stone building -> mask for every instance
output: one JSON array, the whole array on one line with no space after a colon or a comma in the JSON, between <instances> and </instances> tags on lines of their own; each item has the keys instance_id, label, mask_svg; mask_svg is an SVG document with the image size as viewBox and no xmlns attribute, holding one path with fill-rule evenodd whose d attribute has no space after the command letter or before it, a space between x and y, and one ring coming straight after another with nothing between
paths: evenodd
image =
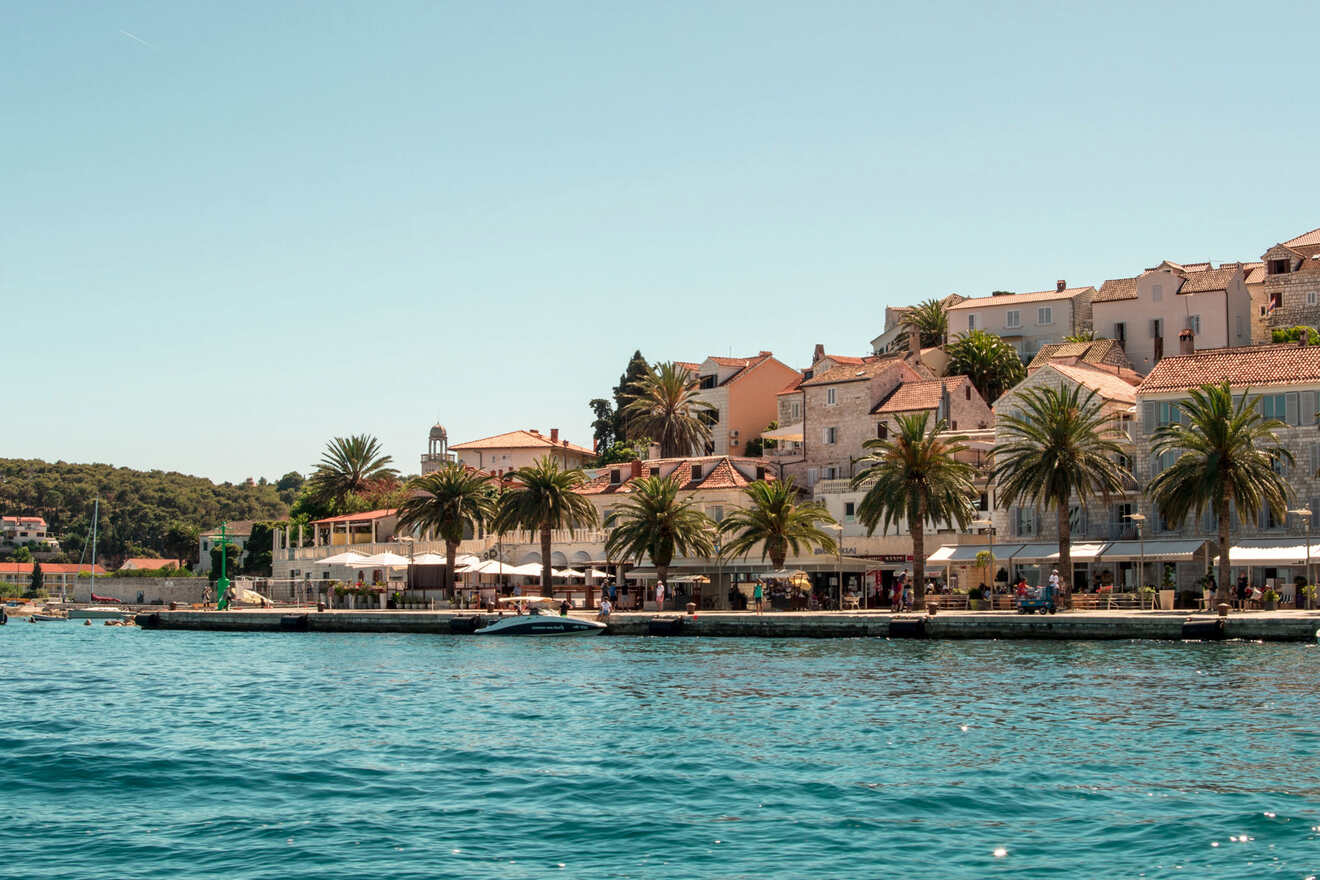
<instances>
[{"instance_id":1,"label":"stone building","mask_svg":"<svg viewBox=\"0 0 1320 880\"><path fill-rule=\"evenodd\" d=\"M455 461L455 455L449 451L447 430L442 424L436 423L430 430L428 436L428 451L421 456L420 465L420 474L425 475L439 470L443 464Z\"/></svg>"},{"instance_id":2,"label":"stone building","mask_svg":"<svg viewBox=\"0 0 1320 880\"><path fill-rule=\"evenodd\" d=\"M1320 229L1316 229L1270 248L1262 257L1265 267L1263 289L1266 302L1267 324L1270 329L1297 325L1320 326Z\"/></svg>"},{"instance_id":3,"label":"stone building","mask_svg":"<svg viewBox=\"0 0 1320 880\"><path fill-rule=\"evenodd\" d=\"M593 451L560 438L558 428L552 428L547 435L535 429L517 430L450 446L448 454L456 456L458 461L468 467L498 476L532 465L541 458L548 456L557 461L565 469L583 468L595 455Z\"/></svg>"}]
</instances>

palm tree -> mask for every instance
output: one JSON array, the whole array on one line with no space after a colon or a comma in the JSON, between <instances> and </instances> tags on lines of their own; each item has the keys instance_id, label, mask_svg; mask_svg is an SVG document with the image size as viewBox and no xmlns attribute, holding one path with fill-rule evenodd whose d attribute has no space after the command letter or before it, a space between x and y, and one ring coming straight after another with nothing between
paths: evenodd
<instances>
[{"instance_id":1,"label":"palm tree","mask_svg":"<svg viewBox=\"0 0 1320 880\"><path fill-rule=\"evenodd\" d=\"M558 461L547 455L529 466L517 469L510 475L511 487L501 495L493 526L499 532L520 528L530 532L539 531L542 563L541 585L544 595L553 596L551 565L552 530L570 529L596 525L599 521L596 509L588 499L575 490L587 480L581 469L564 470Z\"/></svg>"},{"instance_id":2,"label":"palm tree","mask_svg":"<svg viewBox=\"0 0 1320 880\"><path fill-rule=\"evenodd\" d=\"M966 447L945 437L946 424L941 420L928 432L929 412L896 416L896 429L888 439L871 439L862 444L869 453L858 462L863 467L852 480L853 489L867 489L858 507L858 517L872 535L878 524L885 531L902 521L908 524L913 546L914 599L918 607L923 603L925 582L925 526L928 521L955 523L962 529L976 516L972 500L978 494L974 484L976 473L971 465L956 458Z\"/></svg>"},{"instance_id":3,"label":"palm tree","mask_svg":"<svg viewBox=\"0 0 1320 880\"><path fill-rule=\"evenodd\" d=\"M348 496L396 479L399 472L390 466L393 457L382 454L380 443L375 437L364 434L347 437L336 437L329 443L307 484L313 496L323 503L331 503L336 509L341 508Z\"/></svg>"},{"instance_id":4,"label":"palm tree","mask_svg":"<svg viewBox=\"0 0 1320 880\"><path fill-rule=\"evenodd\" d=\"M949 359L946 369L947 375L967 375L987 403L992 403L1007 390L1025 378L1026 371L1021 359L1013 346L997 335L981 330L974 330L955 339L946 349Z\"/></svg>"},{"instance_id":5,"label":"palm tree","mask_svg":"<svg viewBox=\"0 0 1320 880\"><path fill-rule=\"evenodd\" d=\"M836 522L822 503L800 501L793 479L753 482L742 489L751 503L730 513L719 526L719 533L733 535L722 548L725 559L747 554L758 544L762 545L762 559L769 558L775 570L782 569L790 549L796 556L815 547L831 554L836 552L837 545L834 538L821 528L822 524L832 524Z\"/></svg>"},{"instance_id":6,"label":"palm tree","mask_svg":"<svg viewBox=\"0 0 1320 880\"><path fill-rule=\"evenodd\" d=\"M489 475L449 461L438 470L410 481L408 485L410 496L399 508L399 531L414 528L434 534L445 542L446 553L445 591L452 598L455 586L455 568L457 549L468 529L474 534L494 515L495 502Z\"/></svg>"},{"instance_id":7,"label":"palm tree","mask_svg":"<svg viewBox=\"0 0 1320 880\"><path fill-rule=\"evenodd\" d=\"M944 345L948 330L948 318L947 311L940 301L932 298L924 301L911 309L904 315L903 322L906 327L918 330L921 346L928 347Z\"/></svg>"},{"instance_id":8,"label":"palm tree","mask_svg":"<svg viewBox=\"0 0 1320 880\"><path fill-rule=\"evenodd\" d=\"M1246 523L1267 508L1282 520L1287 510L1288 484L1275 467L1282 463L1293 464L1293 458L1276 433L1285 423L1265 417L1245 391L1235 403L1228 382L1218 385L1205 385L1190 391L1190 400L1180 402L1181 419L1156 429L1152 447L1153 455L1178 454L1173 463L1151 480L1147 492L1166 518L1181 523L1190 512L1199 517L1208 506L1216 517L1220 555L1216 603L1228 601L1230 558L1231 511L1235 505L1239 521Z\"/></svg>"},{"instance_id":9,"label":"palm tree","mask_svg":"<svg viewBox=\"0 0 1320 880\"><path fill-rule=\"evenodd\" d=\"M1066 606L1072 582L1070 501L1075 497L1081 506L1098 494L1106 499L1123 489L1124 481L1132 479L1130 472L1119 463L1124 451L1119 439L1126 435L1113 426L1095 390L1077 385L1071 387L1051 386L1025 389L1019 396L1012 411L998 416L998 430L1005 438L994 446L991 480L997 482L999 500L1005 507L1023 503L1057 510L1062 600Z\"/></svg>"},{"instance_id":10,"label":"palm tree","mask_svg":"<svg viewBox=\"0 0 1320 880\"><path fill-rule=\"evenodd\" d=\"M605 545L606 556L610 559L634 558L639 564L643 556L649 556L656 569L660 582L667 582L669 568L675 555L710 557L714 555L716 524L690 500L678 499L679 481L672 476L668 477L651 476L630 481L631 492L624 501L610 512L605 521L605 527L610 530Z\"/></svg>"},{"instance_id":11,"label":"palm tree","mask_svg":"<svg viewBox=\"0 0 1320 880\"><path fill-rule=\"evenodd\" d=\"M711 426L717 419L718 409L699 399L698 382L686 368L674 362L656 364L630 387L628 402L624 409L630 437L649 436L659 443L663 457L687 456L703 450L711 439Z\"/></svg>"}]
</instances>

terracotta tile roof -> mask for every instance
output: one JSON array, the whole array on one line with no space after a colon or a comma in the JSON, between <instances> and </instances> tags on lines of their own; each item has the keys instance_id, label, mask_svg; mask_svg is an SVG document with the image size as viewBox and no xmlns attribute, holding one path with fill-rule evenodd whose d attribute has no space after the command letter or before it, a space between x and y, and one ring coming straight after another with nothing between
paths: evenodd
<instances>
[{"instance_id":1,"label":"terracotta tile roof","mask_svg":"<svg viewBox=\"0 0 1320 880\"><path fill-rule=\"evenodd\" d=\"M452 445L448 449L457 451L470 450L528 448L555 449L565 449L586 455L594 455L593 451L564 440L553 442L549 436L530 430L517 430L460 444Z\"/></svg>"},{"instance_id":2,"label":"terracotta tile roof","mask_svg":"<svg viewBox=\"0 0 1320 880\"><path fill-rule=\"evenodd\" d=\"M225 532L227 537L245 537L250 536L254 521L232 521L227 523L225 527ZM200 537L218 537L220 533L220 526L217 526L213 529L201 532Z\"/></svg>"},{"instance_id":3,"label":"terracotta tile roof","mask_svg":"<svg viewBox=\"0 0 1320 880\"><path fill-rule=\"evenodd\" d=\"M734 465L734 461L743 462L748 470L754 473L757 467L766 467L765 480L774 480L773 472L762 459L725 456L703 456L702 457L655 459L641 462L641 477L650 476L650 468L660 468L660 475L678 477L680 489L686 491L713 489L736 488L748 485L751 481ZM625 462L603 468L597 476L576 490L580 494L589 495L612 494L625 494L631 492L631 463ZM699 480L691 479L691 467L702 463L705 476ZM621 481L616 483L611 482L611 470L621 470ZM707 472L704 466L714 460L716 464Z\"/></svg>"},{"instance_id":4,"label":"terracotta tile roof","mask_svg":"<svg viewBox=\"0 0 1320 880\"><path fill-rule=\"evenodd\" d=\"M1254 284L1263 281L1266 273L1264 263L1262 262L1253 262L1251 263L1244 263L1242 267L1246 276L1244 280L1249 284Z\"/></svg>"},{"instance_id":5,"label":"terracotta tile roof","mask_svg":"<svg viewBox=\"0 0 1320 880\"><path fill-rule=\"evenodd\" d=\"M834 361L838 365L860 365L866 362L866 358L860 357L826 354L824 357Z\"/></svg>"},{"instance_id":6,"label":"terracotta tile roof","mask_svg":"<svg viewBox=\"0 0 1320 880\"><path fill-rule=\"evenodd\" d=\"M675 364L688 370L691 372L696 372L699 370L700 364L698 363L683 361L674 361Z\"/></svg>"},{"instance_id":7,"label":"terracotta tile roof","mask_svg":"<svg viewBox=\"0 0 1320 880\"><path fill-rule=\"evenodd\" d=\"M0 523L5 524L19 525L46 526L46 522L43 517L35 516L4 516L0 518Z\"/></svg>"},{"instance_id":8,"label":"terracotta tile roof","mask_svg":"<svg viewBox=\"0 0 1320 880\"><path fill-rule=\"evenodd\" d=\"M945 386L951 395L970 381L967 376L953 376L942 379L906 382L897 387L891 394L872 409L871 414L909 412L936 409L939 405Z\"/></svg>"},{"instance_id":9,"label":"terracotta tile roof","mask_svg":"<svg viewBox=\"0 0 1320 880\"><path fill-rule=\"evenodd\" d=\"M993 307L1070 299L1095 289L1090 286L1069 288L1062 291L1053 290L971 298L947 307L946 311L963 310L977 308Z\"/></svg>"},{"instance_id":10,"label":"terracotta tile roof","mask_svg":"<svg viewBox=\"0 0 1320 880\"><path fill-rule=\"evenodd\" d=\"M1094 303L1130 300L1137 298L1137 277L1110 279L1103 282L1097 294L1093 299Z\"/></svg>"},{"instance_id":11,"label":"terracotta tile roof","mask_svg":"<svg viewBox=\"0 0 1320 880\"><path fill-rule=\"evenodd\" d=\"M1088 342L1048 344L1042 347L1027 367L1029 371L1055 359L1073 360L1089 364L1109 364L1116 367L1131 367L1131 363L1116 340L1110 339L1099 339Z\"/></svg>"},{"instance_id":12,"label":"terracotta tile roof","mask_svg":"<svg viewBox=\"0 0 1320 880\"><path fill-rule=\"evenodd\" d=\"M840 365L801 383L801 387L813 387L844 382L861 381L867 380L896 365L905 364L903 360L896 358L882 358L856 365Z\"/></svg>"},{"instance_id":13,"label":"terracotta tile roof","mask_svg":"<svg viewBox=\"0 0 1320 880\"><path fill-rule=\"evenodd\" d=\"M1135 403L1137 389L1136 380L1140 378L1136 373L1130 373L1133 381L1129 381L1111 372L1083 364L1072 364L1050 363L1045 367L1057 371L1061 374L1086 387L1094 389L1106 400L1130 404Z\"/></svg>"},{"instance_id":14,"label":"terracotta tile roof","mask_svg":"<svg viewBox=\"0 0 1320 880\"><path fill-rule=\"evenodd\" d=\"M1202 262L1184 263L1175 264L1180 266L1185 271L1189 273L1206 271L1211 269L1211 262L1207 261Z\"/></svg>"},{"instance_id":15,"label":"terracotta tile roof","mask_svg":"<svg viewBox=\"0 0 1320 880\"><path fill-rule=\"evenodd\" d=\"M1320 228L1318 228L1282 243L1286 246L1295 250L1299 248L1308 248L1320 246Z\"/></svg>"},{"instance_id":16,"label":"terracotta tile roof","mask_svg":"<svg viewBox=\"0 0 1320 880\"><path fill-rule=\"evenodd\" d=\"M311 524L325 524L351 522L363 522L383 519L396 513L397 509L379 509L355 514L349 514L316 520Z\"/></svg>"},{"instance_id":17,"label":"terracotta tile roof","mask_svg":"<svg viewBox=\"0 0 1320 880\"><path fill-rule=\"evenodd\" d=\"M1189 272L1185 282L1180 288L1178 292L1180 294L1226 290L1227 285L1232 281L1236 273L1240 271L1237 267L1224 267L1220 268Z\"/></svg>"},{"instance_id":18,"label":"terracotta tile roof","mask_svg":"<svg viewBox=\"0 0 1320 880\"><path fill-rule=\"evenodd\" d=\"M42 562L41 566L44 574L86 574L92 572L93 567L85 563L78 564L70 563L48 563ZM0 574L32 574L34 566L32 562L21 563L9 562L0 562ZM97 564L94 568L94 573L100 575L108 573L101 565Z\"/></svg>"},{"instance_id":19,"label":"terracotta tile roof","mask_svg":"<svg viewBox=\"0 0 1320 880\"><path fill-rule=\"evenodd\" d=\"M124 560L120 567L121 569L138 570L157 570L169 567L182 567L181 560L133 557Z\"/></svg>"},{"instance_id":20,"label":"terracotta tile roof","mask_svg":"<svg viewBox=\"0 0 1320 880\"><path fill-rule=\"evenodd\" d=\"M1159 361L1143 381L1139 390L1141 394L1186 390L1209 383L1213 384L1227 380L1234 388L1320 382L1320 346L1303 347L1295 344L1286 344L1209 350L1191 355L1167 356Z\"/></svg>"},{"instance_id":21,"label":"terracotta tile roof","mask_svg":"<svg viewBox=\"0 0 1320 880\"><path fill-rule=\"evenodd\" d=\"M754 357L744 358L739 358L712 356L708 359L720 366L731 367L747 367L752 365L765 359L769 355L759 355Z\"/></svg>"},{"instance_id":22,"label":"terracotta tile roof","mask_svg":"<svg viewBox=\"0 0 1320 880\"><path fill-rule=\"evenodd\" d=\"M804 380L804 374L800 370L798 376L786 387L777 393L777 396L800 392L800 387Z\"/></svg>"}]
</instances>

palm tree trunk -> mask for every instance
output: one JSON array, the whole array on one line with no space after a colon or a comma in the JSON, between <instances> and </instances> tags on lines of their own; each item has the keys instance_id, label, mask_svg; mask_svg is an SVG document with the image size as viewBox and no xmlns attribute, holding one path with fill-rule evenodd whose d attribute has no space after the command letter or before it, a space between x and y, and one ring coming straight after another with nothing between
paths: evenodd
<instances>
[{"instance_id":1,"label":"palm tree trunk","mask_svg":"<svg viewBox=\"0 0 1320 880\"><path fill-rule=\"evenodd\" d=\"M1223 603L1231 604L1230 593L1231 586L1230 579L1230 510L1226 491L1217 501L1216 508L1220 557L1218 582L1215 597L1216 604Z\"/></svg>"},{"instance_id":2,"label":"palm tree trunk","mask_svg":"<svg viewBox=\"0 0 1320 880\"><path fill-rule=\"evenodd\" d=\"M914 610L924 607L925 591L925 564L924 541L924 512L912 521L910 527L913 549L913 568L914 582L913 586L914 604Z\"/></svg>"},{"instance_id":3,"label":"palm tree trunk","mask_svg":"<svg viewBox=\"0 0 1320 880\"><path fill-rule=\"evenodd\" d=\"M540 531L540 537L542 561L541 590L543 595L553 598L553 591L551 567L551 528L543 527Z\"/></svg>"},{"instance_id":4,"label":"palm tree trunk","mask_svg":"<svg viewBox=\"0 0 1320 880\"><path fill-rule=\"evenodd\" d=\"M446 591L451 602L455 597L456 590L455 571L456 558L458 542L446 541Z\"/></svg>"},{"instance_id":5,"label":"palm tree trunk","mask_svg":"<svg viewBox=\"0 0 1320 880\"><path fill-rule=\"evenodd\" d=\"M1066 498L1058 506L1058 519L1060 571L1060 595L1057 600L1060 607L1066 608L1070 607L1072 571L1071 548L1071 526L1069 506Z\"/></svg>"}]
</instances>

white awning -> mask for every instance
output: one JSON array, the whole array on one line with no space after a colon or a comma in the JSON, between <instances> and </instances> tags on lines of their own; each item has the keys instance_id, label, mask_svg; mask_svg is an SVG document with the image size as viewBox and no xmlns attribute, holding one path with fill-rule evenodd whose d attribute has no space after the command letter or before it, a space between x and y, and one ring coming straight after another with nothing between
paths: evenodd
<instances>
[{"instance_id":1,"label":"white awning","mask_svg":"<svg viewBox=\"0 0 1320 880\"><path fill-rule=\"evenodd\" d=\"M763 432L760 436L765 439L802 442L804 437L803 424L800 422L795 424L786 426Z\"/></svg>"},{"instance_id":2,"label":"white awning","mask_svg":"<svg viewBox=\"0 0 1320 880\"><path fill-rule=\"evenodd\" d=\"M409 558L388 551L374 555L363 557L348 563L353 568L393 567L405 567L409 565Z\"/></svg>"},{"instance_id":3,"label":"white awning","mask_svg":"<svg viewBox=\"0 0 1320 880\"><path fill-rule=\"evenodd\" d=\"M1088 542L1071 544L1070 551L1071 558L1074 563L1091 561L1099 557L1104 549L1108 546L1108 542ZM1051 562L1057 562L1061 559L1056 545L1054 552L1045 560Z\"/></svg>"},{"instance_id":4,"label":"white awning","mask_svg":"<svg viewBox=\"0 0 1320 880\"><path fill-rule=\"evenodd\" d=\"M1035 543L1022 545L1009 557L1015 563L1034 563L1047 562L1058 557L1058 543Z\"/></svg>"},{"instance_id":5,"label":"white awning","mask_svg":"<svg viewBox=\"0 0 1320 880\"><path fill-rule=\"evenodd\" d=\"M345 565L359 561L365 558L364 554L359 553L352 551L347 551L315 561L314 565Z\"/></svg>"},{"instance_id":6,"label":"white awning","mask_svg":"<svg viewBox=\"0 0 1320 880\"><path fill-rule=\"evenodd\" d=\"M993 555L996 561L1006 561L1024 546L1020 544L997 544L992 547L987 544L982 545L943 545L927 558L927 565L942 565L975 563L976 555L983 551L993 551Z\"/></svg>"},{"instance_id":7,"label":"white awning","mask_svg":"<svg viewBox=\"0 0 1320 880\"><path fill-rule=\"evenodd\" d=\"M1309 555L1306 541L1298 542L1295 538L1276 541L1246 541L1231 546L1229 559L1232 565L1264 565L1303 566L1307 564L1308 554L1314 563L1320 556L1320 542L1311 543ZM1218 565L1218 557L1213 561Z\"/></svg>"},{"instance_id":8,"label":"white awning","mask_svg":"<svg viewBox=\"0 0 1320 880\"><path fill-rule=\"evenodd\" d=\"M1107 561L1139 561L1142 557L1149 561L1193 561L1206 545L1206 541L1202 539L1179 540L1175 539L1154 539L1143 542L1137 541L1114 541L1102 550L1099 557Z\"/></svg>"}]
</instances>

